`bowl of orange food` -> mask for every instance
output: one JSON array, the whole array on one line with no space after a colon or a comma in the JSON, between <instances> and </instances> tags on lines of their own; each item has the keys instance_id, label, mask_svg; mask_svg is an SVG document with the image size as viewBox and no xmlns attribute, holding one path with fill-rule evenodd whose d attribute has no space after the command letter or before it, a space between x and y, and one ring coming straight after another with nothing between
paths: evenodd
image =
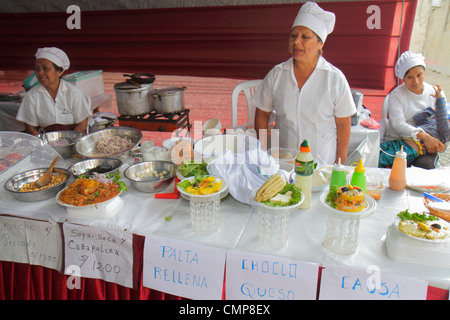
<instances>
[{"instance_id":1,"label":"bowl of orange food","mask_svg":"<svg viewBox=\"0 0 450 320\"><path fill-rule=\"evenodd\" d=\"M120 184L110 179L104 178L99 179L97 178L79 178L57 194L56 199L58 204L65 207L67 212L72 215L78 216L100 218L112 216L118 212L123 206L123 201L120 197L122 189Z\"/></svg>"}]
</instances>

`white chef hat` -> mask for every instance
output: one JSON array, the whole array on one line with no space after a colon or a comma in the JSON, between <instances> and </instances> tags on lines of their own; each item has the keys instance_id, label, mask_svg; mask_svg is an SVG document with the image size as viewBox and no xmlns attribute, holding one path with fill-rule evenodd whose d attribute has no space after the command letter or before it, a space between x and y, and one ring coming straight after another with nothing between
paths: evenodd
<instances>
[{"instance_id":1,"label":"white chef hat","mask_svg":"<svg viewBox=\"0 0 450 320\"><path fill-rule=\"evenodd\" d=\"M70 61L66 53L62 50L58 48L54 47L45 47L43 48L39 48L36 53L36 59L44 58L49 60L59 67L63 68L65 72L70 66Z\"/></svg>"},{"instance_id":2,"label":"white chef hat","mask_svg":"<svg viewBox=\"0 0 450 320\"><path fill-rule=\"evenodd\" d=\"M300 9L293 23L292 28L296 26L303 26L307 27L317 34L324 44L328 34L333 31L335 24L335 17L334 13L326 11L319 7L316 3L312 2L305 2Z\"/></svg>"},{"instance_id":3,"label":"white chef hat","mask_svg":"<svg viewBox=\"0 0 450 320\"><path fill-rule=\"evenodd\" d=\"M410 51L405 51L400 57L397 61L395 67L395 74L398 78L403 79L408 70L416 66L423 66L425 69L426 65L424 59L425 59L423 55L421 54L417 54Z\"/></svg>"}]
</instances>

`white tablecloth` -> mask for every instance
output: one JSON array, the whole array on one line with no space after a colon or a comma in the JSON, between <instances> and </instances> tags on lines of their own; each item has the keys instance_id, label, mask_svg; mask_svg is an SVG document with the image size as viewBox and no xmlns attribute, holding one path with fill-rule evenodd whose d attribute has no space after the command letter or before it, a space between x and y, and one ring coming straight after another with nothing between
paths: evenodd
<instances>
[{"instance_id":1,"label":"white tablecloth","mask_svg":"<svg viewBox=\"0 0 450 320\"><path fill-rule=\"evenodd\" d=\"M351 133L348 150L347 159L345 164L350 165L355 162L358 163L360 159L363 159L363 165L366 167L378 167L379 156L380 136L380 131L375 129L369 129L359 124L351 127Z\"/></svg>"},{"instance_id":2,"label":"white tablecloth","mask_svg":"<svg viewBox=\"0 0 450 320\"><path fill-rule=\"evenodd\" d=\"M422 202L423 197L420 192L408 189L398 192L385 188L381 199L377 201L377 208L371 216L362 220L359 229L359 245L356 253L349 256L343 256L331 253L324 249L323 244L327 216L323 211L319 202L319 193L313 193L312 204L308 210L297 210L290 215L290 229L288 246L281 250L269 251L259 246L257 238L257 211L250 206L237 201L230 196L221 202L222 224L220 229L217 233L207 236L197 236L190 226L189 202L181 198L176 200L162 199L155 199L153 195L140 192L129 186L128 190L121 196L125 204L124 209L115 216L105 219L76 219L67 215L66 210L53 199L30 203L17 201L1 187L0 192L0 214L9 214L21 217L60 222L69 221L111 230L124 231L145 236L155 234L166 237L228 249L236 248L240 250L298 259L323 264L327 263L364 268L375 265L379 267L382 272L409 276L427 280L430 285L446 289L450 289L450 268L437 267L425 264L398 262L389 258L386 251L385 240L387 229L393 222L398 212L409 208L412 212L419 212L425 209ZM367 168L367 174L376 174L381 176L387 186L389 169ZM70 165L70 161L62 160L58 166ZM174 187L172 183L165 192L171 192ZM0 176L3 185L6 178ZM172 221L165 220L169 215ZM125 168L131 163L124 163ZM30 163L31 168L36 166Z\"/></svg>"}]
</instances>

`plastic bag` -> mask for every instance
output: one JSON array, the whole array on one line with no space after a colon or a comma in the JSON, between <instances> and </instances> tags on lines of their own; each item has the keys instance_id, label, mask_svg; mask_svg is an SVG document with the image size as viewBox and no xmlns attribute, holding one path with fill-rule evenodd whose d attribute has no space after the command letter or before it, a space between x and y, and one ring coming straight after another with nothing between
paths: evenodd
<instances>
[{"instance_id":1,"label":"plastic bag","mask_svg":"<svg viewBox=\"0 0 450 320\"><path fill-rule=\"evenodd\" d=\"M252 190L259 187L272 175L278 172L284 176L288 182L287 172L280 169L279 165L272 156L260 149L255 149L242 153L235 154L229 151L217 155L214 159L209 162L207 169L210 175L216 176L224 180L227 184L229 193L237 200L243 203L251 204L251 196Z\"/></svg>"}]
</instances>

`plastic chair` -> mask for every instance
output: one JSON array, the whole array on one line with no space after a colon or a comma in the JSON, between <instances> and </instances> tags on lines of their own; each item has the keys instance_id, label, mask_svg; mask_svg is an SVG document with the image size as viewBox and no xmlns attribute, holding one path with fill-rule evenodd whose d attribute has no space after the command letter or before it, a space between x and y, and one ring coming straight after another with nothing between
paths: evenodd
<instances>
[{"instance_id":1,"label":"plastic chair","mask_svg":"<svg viewBox=\"0 0 450 320\"><path fill-rule=\"evenodd\" d=\"M238 126L237 122L238 114L237 116L238 99L241 92L243 91L245 95L247 103L247 121L246 125L253 125L255 119L253 119L256 107L251 103L251 98L262 81L260 78L255 80L251 80L242 82L233 89L232 96L232 129Z\"/></svg>"}]
</instances>

